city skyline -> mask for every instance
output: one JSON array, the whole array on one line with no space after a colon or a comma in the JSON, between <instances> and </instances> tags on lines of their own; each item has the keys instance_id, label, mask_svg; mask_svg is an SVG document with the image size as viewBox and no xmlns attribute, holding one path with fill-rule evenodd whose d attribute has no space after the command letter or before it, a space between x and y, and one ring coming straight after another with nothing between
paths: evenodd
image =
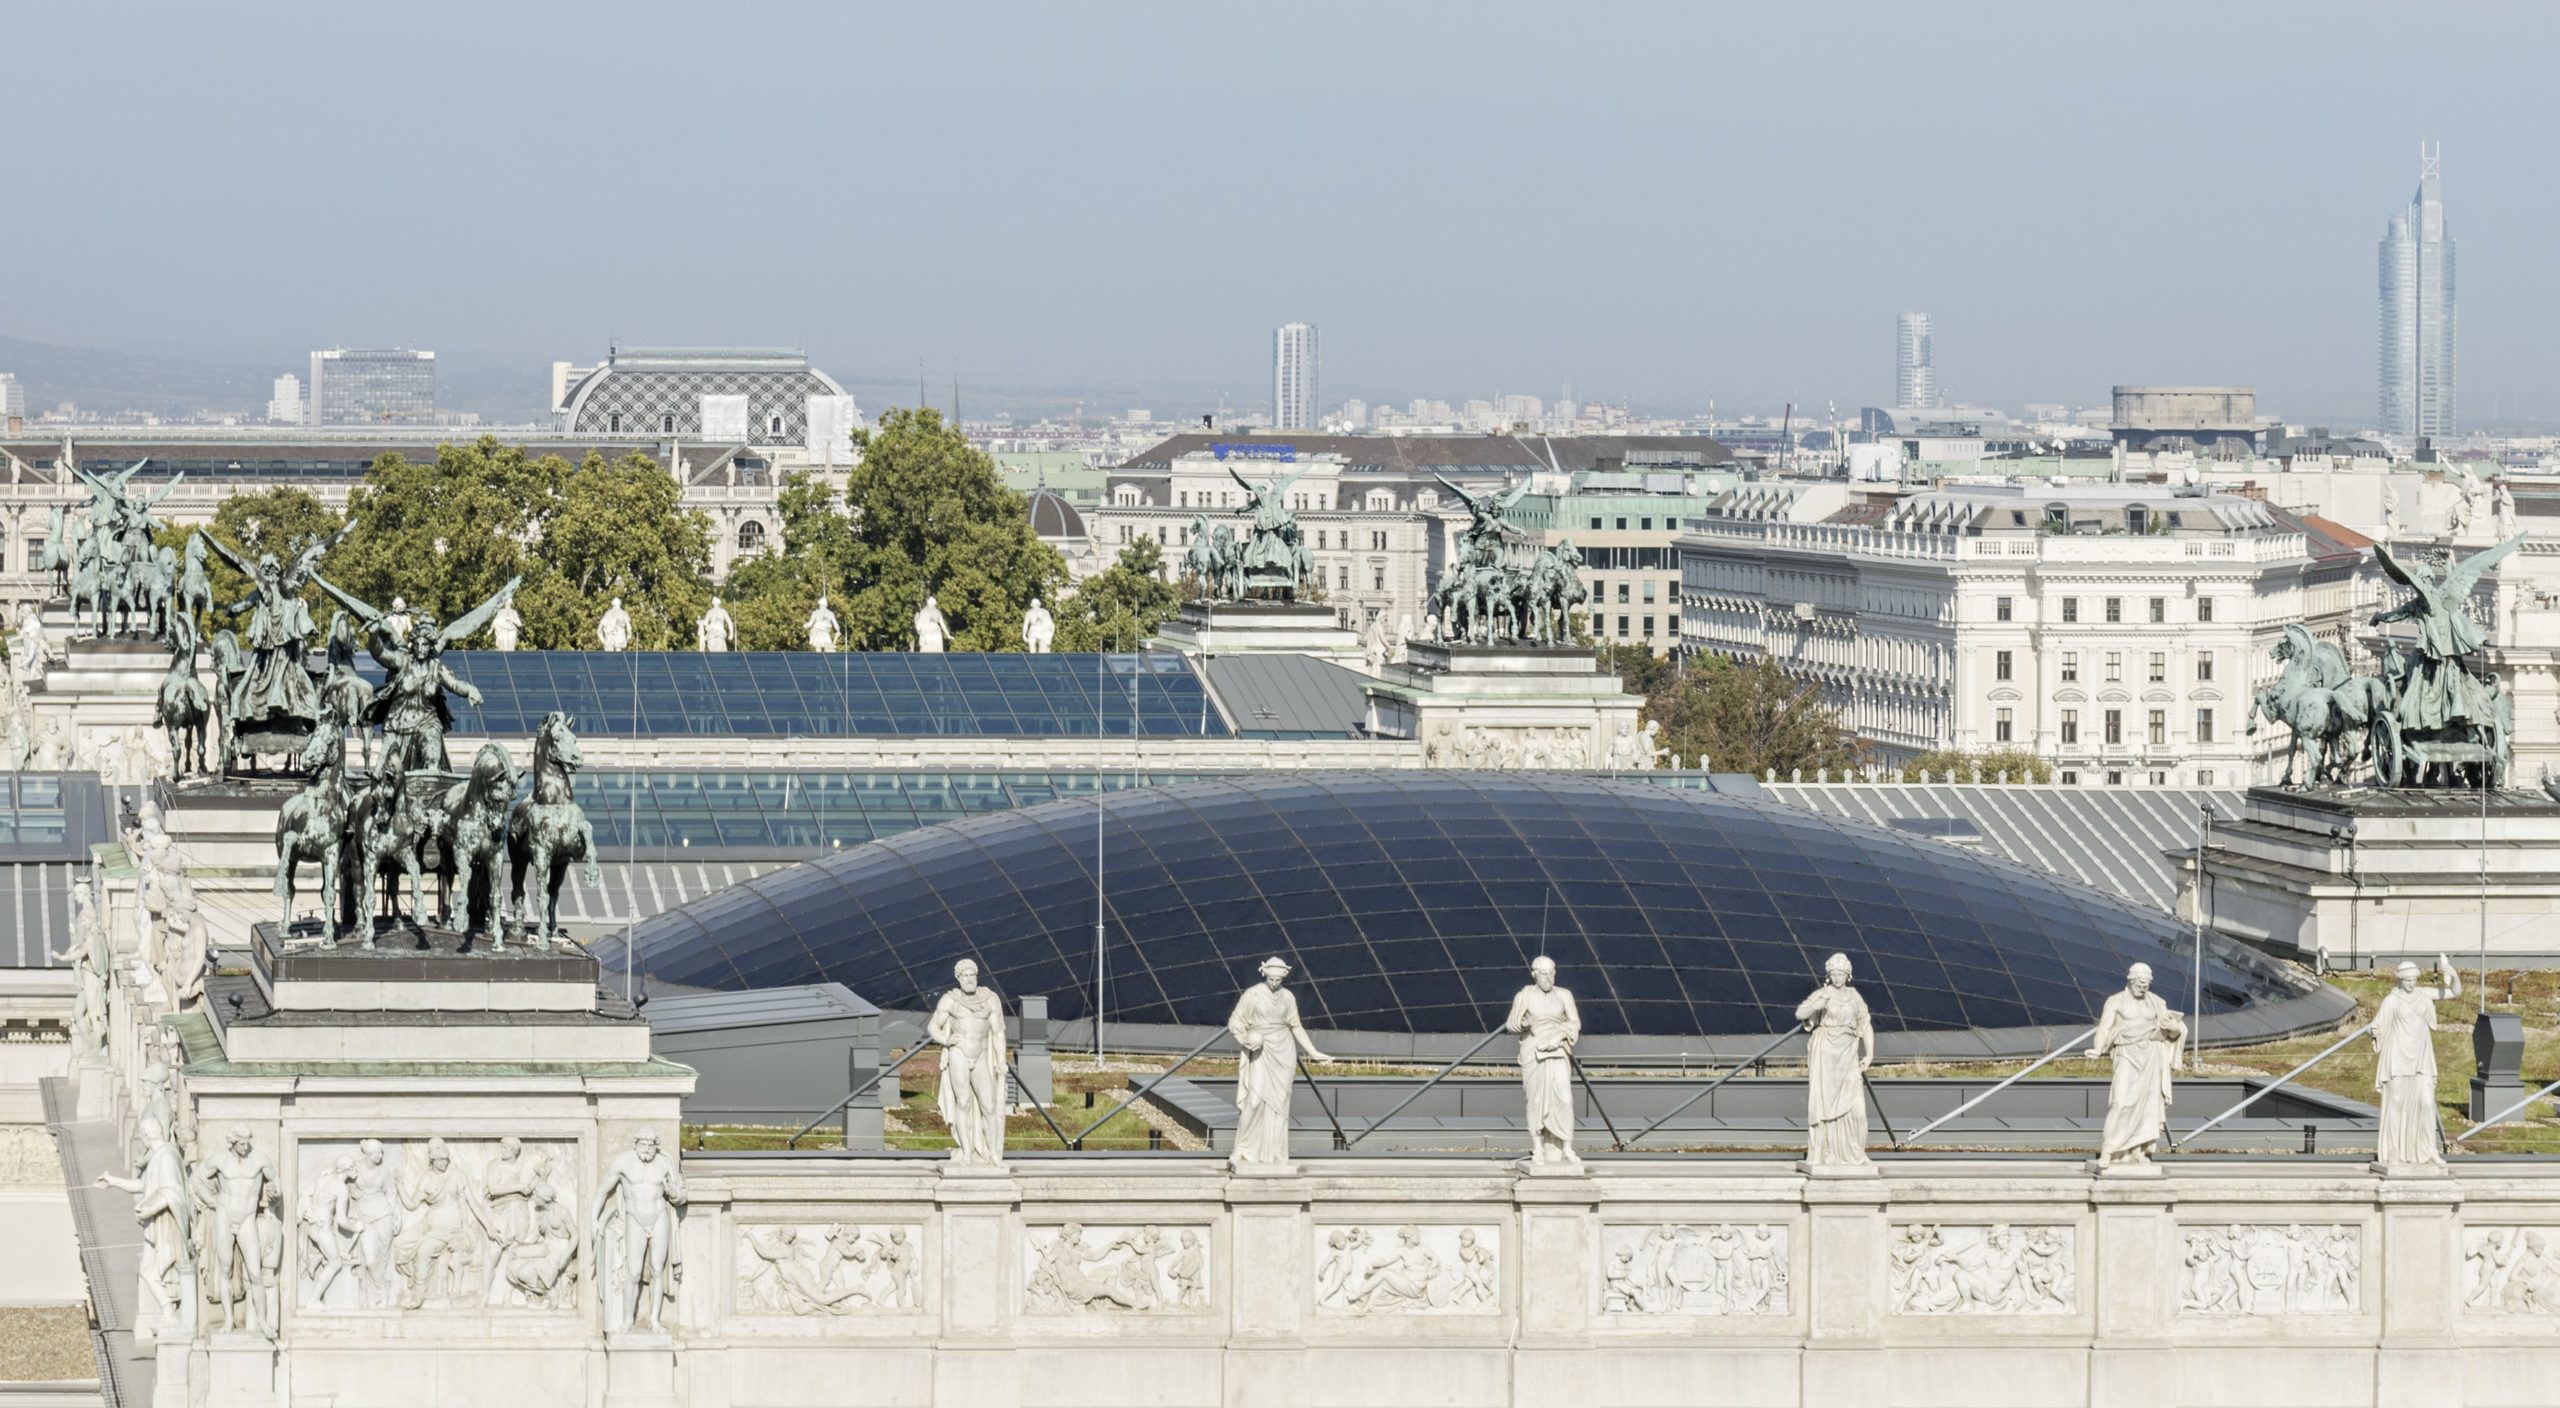
<instances>
[{"instance_id":1,"label":"city skyline","mask_svg":"<svg viewBox=\"0 0 2560 1408\"><path fill-rule=\"evenodd\" d=\"M1666 409L1881 403L1893 394L1873 330L1899 309L1928 308L1970 403L2099 402L2112 383L2251 384L2286 415L2356 424L2374 415L2372 213L2405 189L2409 144L2438 139L2457 168L2477 300L2462 329L2466 423L2560 416L2541 330L2560 291L2536 238L2558 216L2534 142L2560 104L2525 67L2560 16L2455 14L2406 32L2324 7L2202 11L2234 50L2282 54L2303 72L2461 69L2461 85L2239 84L2185 61L2177 16L2128 36L2095 15L2041 15L2035 28L1857 8L1843 25L1784 15L1629 8L1551 37L1538 97L1484 82L1518 28L1441 6L1311 12L1311 23L1267 36L1217 14L1114 18L797 10L780 16L807 40L769 57L754 110L641 102L563 157L523 138L518 114L464 102L383 108L367 96L463 74L488 90L577 91L684 51L683 12L640 5L606 31L540 12L507 12L518 43L487 47L468 8L349 16L324 32L282 18L162 10L145 26L64 10L21 17L31 49L116 52L134 82L101 112L59 67L30 72L17 141L24 187L91 189L101 212L156 192L197 212L185 242L112 217L25 221L1 327L22 340L80 348L250 350L343 345L436 347L449 387L486 368L536 404L551 360L591 360L603 343L795 345L854 385L942 385L1118 389L1167 415L1265 402L1262 330L1300 318L1329 332L1328 395L1384 401L1529 389ZM805 172L791 218L618 220L608 240L483 214L552 205L581 171L729 171L749 155L760 169ZM230 157L287 130L310 134L328 189L240 181ZM278 242L278 230L328 228L355 211L438 207L427 174L467 176L475 195L430 219L369 222L365 240ZM1347 97L1295 122L1217 97L1310 71ZM216 74L283 57L309 81L173 113ZM1719 65L1716 105L1697 104L1697 56L1754 52L1820 65L1825 102L1794 102L1802 63ZM1616 192L1606 221L1572 200L1487 204L1483 152L1517 189ZM1272 162L1313 172L1268 214L1242 195ZM822 97L851 63L877 98L856 116ZM1900 98L1917 72L1938 77L1917 121ZM287 248L290 278L240 279ZM1359 24L1360 44L1335 44L1327 15ZM2021 109L2060 107L2069 122L2018 123Z\"/></svg>"}]
</instances>

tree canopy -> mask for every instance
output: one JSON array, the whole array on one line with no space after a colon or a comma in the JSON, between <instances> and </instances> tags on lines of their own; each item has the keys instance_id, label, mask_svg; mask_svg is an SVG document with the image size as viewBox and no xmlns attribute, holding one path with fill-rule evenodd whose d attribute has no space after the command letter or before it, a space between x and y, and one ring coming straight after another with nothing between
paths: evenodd
<instances>
[{"instance_id":1,"label":"tree canopy","mask_svg":"<svg viewBox=\"0 0 2560 1408\"><path fill-rule=\"evenodd\" d=\"M1138 537L1125 547L1111 566L1082 584L1058 616L1057 649L1068 651L1129 650L1141 643L1179 609L1183 591L1163 577L1163 551L1152 537Z\"/></svg>"},{"instance_id":2,"label":"tree canopy","mask_svg":"<svg viewBox=\"0 0 2560 1408\"><path fill-rule=\"evenodd\" d=\"M741 564L729 575L729 605L746 648L782 648L805 643L802 625L822 590L843 624L844 649L912 650L914 616L930 594L953 631L949 648L960 651L1021 650L1021 618L1033 596L1054 602L1067 577L1064 559L1031 531L1024 497L1005 486L994 462L931 409L891 409L874 428L856 437L862 454L839 496L829 482L795 475L781 495L783 551Z\"/></svg>"},{"instance_id":3,"label":"tree canopy","mask_svg":"<svg viewBox=\"0 0 2560 1408\"><path fill-rule=\"evenodd\" d=\"M1973 752L1953 748L1929 751L1901 765L1900 770L1906 779L1917 781L1923 772L1939 780L1973 781L1978 773L1980 782L2045 783L2053 780L2052 764L2024 748L2010 747Z\"/></svg>"},{"instance_id":4,"label":"tree canopy","mask_svg":"<svg viewBox=\"0 0 2560 1408\"><path fill-rule=\"evenodd\" d=\"M385 455L350 498L348 515L356 530L321 565L332 583L379 607L400 596L414 609L448 620L481 603L513 577L524 579L516 597L525 644L538 648L593 648L593 625L617 596L631 616L635 649L666 649L686 641L709 600L710 528L702 514L679 508L681 486L652 460L637 454L610 462L594 454L578 465L485 438L471 445L442 444L432 462Z\"/></svg>"},{"instance_id":5,"label":"tree canopy","mask_svg":"<svg viewBox=\"0 0 2560 1408\"><path fill-rule=\"evenodd\" d=\"M1765 657L1745 665L1717 655L1690 661L1684 672L1664 679L1648 697L1647 715L1662 725L1661 743L1691 767L1709 765L1716 771L1760 775L1773 768L1782 778L1798 770L1809 776L1824 768L1837 774L1865 765L1867 747L1844 727L1815 684L1793 680L1773 661Z\"/></svg>"}]
</instances>

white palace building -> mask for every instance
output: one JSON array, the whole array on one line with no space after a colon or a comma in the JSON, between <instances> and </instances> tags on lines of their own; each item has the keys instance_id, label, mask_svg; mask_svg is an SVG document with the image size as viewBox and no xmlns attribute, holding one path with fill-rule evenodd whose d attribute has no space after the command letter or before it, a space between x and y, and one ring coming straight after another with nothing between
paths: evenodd
<instances>
[{"instance_id":1,"label":"white palace building","mask_svg":"<svg viewBox=\"0 0 2560 1408\"><path fill-rule=\"evenodd\" d=\"M1894 763L1933 749L2027 749L2054 762L2062 783L2214 787L2248 783L2253 767L2283 747L2282 729L2247 733L2253 689L2281 667L2269 655L2290 622L2346 647L2366 539L2338 525L2239 496L2181 494L2167 486L2004 486L1869 496L1842 482L1783 482L1738 486L1690 522L1680 541L1683 646L1689 651L1777 661L1793 675L1819 683L1846 723Z\"/></svg>"}]
</instances>

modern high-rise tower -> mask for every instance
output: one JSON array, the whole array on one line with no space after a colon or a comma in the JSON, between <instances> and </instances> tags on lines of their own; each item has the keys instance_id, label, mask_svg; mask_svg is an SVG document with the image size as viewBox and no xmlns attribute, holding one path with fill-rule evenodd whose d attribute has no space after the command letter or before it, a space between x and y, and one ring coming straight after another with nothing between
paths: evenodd
<instances>
[{"instance_id":1,"label":"modern high-rise tower","mask_svg":"<svg viewBox=\"0 0 2560 1408\"><path fill-rule=\"evenodd\" d=\"M1306 431L1318 428L1318 357L1317 330L1313 325L1294 321L1278 328L1275 333L1274 370L1274 429L1286 431Z\"/></svg>"},{"instance_id":2,"label":"modern high-rise tower","mask_svg":"<svg viewBox=\"0 0 2560 1408\"><path fill-rule=\"evenodd\" d=\"M2440 146L2421 145L2421 180L2410 205L2391 219L2379 247L2379 426L2385 433L2426 438L2450 437L2457 428L2455 242L2448 237L2439 186Z\"/></svg>"},{"instance_id":3,"label":"modern high-rise tower","mask_svg":"<svg viewBox=\"0 0 2560 1408\"><path fill-rule=\"evenodd\" d=\"M1899 316L1897 326L1897 362L1896 407L1903 409L1926 409L1939 405L1932 358L1930 319L1926 313L1906 312Z\"/></svg>"}]
</instances>

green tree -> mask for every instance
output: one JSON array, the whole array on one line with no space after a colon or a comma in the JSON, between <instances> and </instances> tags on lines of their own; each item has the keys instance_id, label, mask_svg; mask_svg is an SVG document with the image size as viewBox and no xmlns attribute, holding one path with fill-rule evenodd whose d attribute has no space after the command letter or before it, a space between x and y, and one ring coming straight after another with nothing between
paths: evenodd
<instances>
[{"instance_id":1,"label":"green tree","mask_svg":"<svg viewBox=\"0 0 2560 1408\"><path fill-rule=\"evenodd\" d=\"M1970 752L1959 749L1941 749L1925 753L1901 765L1900 770L1907 781L1917 781L1924 771L1936 780L1972 781L1977 772L1985 784L2005 780L2011 783L2047 783L2053 779L2052 765L2026 749L2012 747Z\"/></svg>"},{"instance_id":2,"label":"green tree","mask_svg":"<svg viewBox=\"0 0 2560 1408\"><path fill-rule=\"evenodd\" d=\"M1020 649L1020 618L1033 596L1054 600L1067 575L1063 558L1031 533L1024 497L1006 488L992 460L929 409L892 409L860 440L862 460L847 476L842 501L823 482L794 480L781 502L785 562L744 564L731 578L732 610L750 647L801 643L800 625L822 589L844 626L843 643L847 649L903 650L913 648L912 619L930 593L954 632L949 648L965 651Z\"/></svg>"},{"instance_id":3,"label":"green tree","mask_svg":"<svg viewBox=\"0 0 2560 1408\"><path fill-rule=\"evenodd\" d=\"M1057 648L1064 651L1123 650L1142 642L1179 608L1182 590L1164 579L1164 553L1152 537L1140 537L1124 548L1111 566L1082 584L1059 612Z\"/></svg>"},{"instance_id":4,"label":"green tree","mask_svg":"<svg viewBox=\"0 0 2560 1408\"><path fill-rule=\"evenodd\" d=\"M596 455L575 466L558 456L536 456L487 436L474 444L442 444L431 462L384 455L349 499L355 530L322 567L333 583L378 607L403 597L412 608L448 620L484 601L512 577L524 579L516 599L526 644L539 648L592 647L594 621L619 596L633 619L633 647L659 650L690 641L693 622L708 605L709 524L701 514L680 509L677 481L644 455L608 462Z\"/></svg>"},{"instance_id":5,"label":"green tree","mask_svg":"<svg viewBox=\"0 0 2560 1408\"><path fill-rule=\"evenodd\" d=\"M1653 697L1676 677L1676 668L1672 660L1657 655L1647 646L1628 644L1602 644L1597 647L1595 654L1605 672L1619 675L1627 692Z\"/></svg>"},{"instance_id":6,"label":"green tree","mask_svg":"<svg viewBox=\"0 0 2560 1408\"><path fill-rule=\"evenodd\" d=\"M1815 685L1793 680L1769 658L1742 665L1718 655L1695 660L1648 699L1648 715L1663 725L1661 743L1693 768L1703 757L1715 771L1760 775L1773 768L1782 778L1799 769L1809 777L1822 768L1837 774L1865 764L1866 746L1844 728Z\"/></svg>"}]
</instances>

